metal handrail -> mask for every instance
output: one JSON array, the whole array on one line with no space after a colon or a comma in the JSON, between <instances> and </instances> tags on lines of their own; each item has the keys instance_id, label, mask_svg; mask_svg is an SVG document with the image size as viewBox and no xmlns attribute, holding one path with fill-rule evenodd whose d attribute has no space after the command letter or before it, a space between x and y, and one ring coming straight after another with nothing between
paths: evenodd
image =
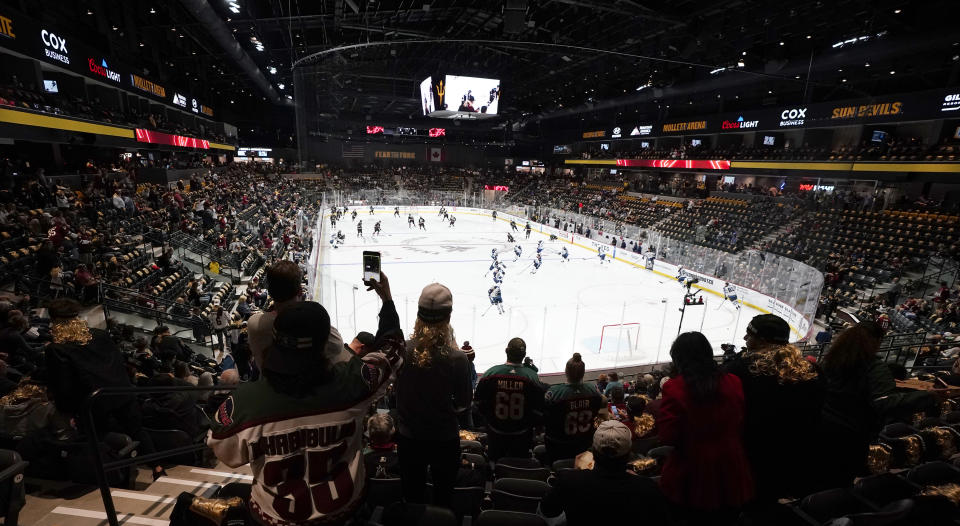
<instances>
[{"instance_id":1,"label":"metal handrail","mask_svg":"<svg viewBox=\"0 0 960 526\"><path fill-rule=\"evenodd\" d=\"M228 386L168 386L146 387L106 387L97 389L88 396L84 403L83 415L86 426L87 439L95 461L93 466L108 522L110 526L119 526L119 522L106 476L107 471L112 471L147 462L178 456L182 454L201 450L207 447L205 443L199 443L141 456L137 456L108 463L104 463L100 448L93 416L93 401L98 398L112 396L166 393L170 392L229 391L236 390L236 385Z\"/></svg>"}]
</instances>

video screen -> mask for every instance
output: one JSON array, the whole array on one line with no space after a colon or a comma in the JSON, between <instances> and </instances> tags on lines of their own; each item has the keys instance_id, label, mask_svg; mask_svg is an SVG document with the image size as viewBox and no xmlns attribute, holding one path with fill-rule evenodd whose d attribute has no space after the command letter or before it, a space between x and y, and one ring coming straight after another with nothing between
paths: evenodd
<instances>
[{"instance_id":1,"label":"video screen","mask_svg":"<svg viewBox=\"0 0 960 526\"><path fill-rule=\"evenodd\" d=\"M421 98L423 113L423 115L428 115L436 110L434 99L432 92L432 77L429 77L421 82L420 87Z\"/></svg>"},{"instance_id":2,"label":"video screen","mask_svg":"<svg viewBox=\"0 0 960 526\"><path fill-rule=\"evenodd\" d=\"M775 144L775 137L773 136L764 136L763 139L763 145L774 146Z\"/></svg>"},{"instance_id":3,"label":"video screen","mask_svg":"<svg viewBox=\"0 0 960 526\"><path fill-rule=\"evenodd\" d=\"M482 78L451 75L446 75L443 90L443 110L455 111L463 113L478 113L490 115L496 115L498 111L500 92L499 80ZM423 88L421 84L421 92Z\"/></svg>"},{"instance_id":4,"label":"video screen","mask_svg":"<svg viewBox=\"0 0 960 526\"><path fill-rule=\"evenodd\" d=\"M641 144L641 148L648 148L650 147L650 143L647 141L642 141Z\"/></svg>"},{"instance_id":5,"label":"video screen","mask_svg":"<svg viewBox=\"0 0 960 526\"><path fill-rule=\"evenodd\" d=\"M57 81L53 80L44 80L43 82L44 86L44 90L49 93L58 93L58 86Z\"/></svg>"},{"instance_id":6,"label":"video screen","mask_svg":"<svg viewBox=\"0 0 960 526\"><path fill-rule=\"evenodd\" d=\"M568 145L554 145L553 150L553 154L567 154L572 153L572 148Z\"/></svg>"},{"instance_id":7,"label":"video screen","mask_svg":"<svg viewBox=\"0 0 960 526\"><path fill-rule=\"evenodd\" d=\"M691 146L695 146L694 147L703 145L702 144L702 140L700 139L692 139L691 142Z\"/></svg>"},{"instance_id":8,"label":"video screen","mask_svg":"<svg viewBox=\"0 0 960 526\"><path fill-rule=\"evenodd\" d=\"M602 150L609 150L610 148L610 144L608 143L601 143L600 148Z\"/></svg>"},{"instance_id":9,"label":"video screen","mask_svg":"<svg viewBox=\"0 0 960 526\"><path fill-rule=\"evenodd\" d=\"M883 142L887 136L887 132L879 130L875 130L872 134L872 142Z\"/></svg>"}]
</instances>

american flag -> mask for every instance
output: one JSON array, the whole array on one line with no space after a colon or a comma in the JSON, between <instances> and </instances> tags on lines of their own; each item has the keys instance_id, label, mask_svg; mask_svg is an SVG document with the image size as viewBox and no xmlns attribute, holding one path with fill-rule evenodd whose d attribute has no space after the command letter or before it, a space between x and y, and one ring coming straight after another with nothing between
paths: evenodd
<instances>
[{"instance_id":1,"label":"american flag","mask_svg":"<svg viewBox=\"0 0 960 526\"><path fill-rule=\"evenodd\" d=\"M344 144L342 147L342 158L363 158L365 155L365 145L348 145Z\"/></svg>"}]
</instances>

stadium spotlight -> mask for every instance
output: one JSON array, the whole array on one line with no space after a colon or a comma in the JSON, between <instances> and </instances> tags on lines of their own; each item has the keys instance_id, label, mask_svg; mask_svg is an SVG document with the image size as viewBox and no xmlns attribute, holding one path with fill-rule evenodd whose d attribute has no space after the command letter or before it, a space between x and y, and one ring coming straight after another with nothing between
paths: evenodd
<instances>
[{"instance_id":1,"label":"stadium spotlight","mask_svg":"<svg viewBox=\"0 0 960 526\"><path fill-rule=\"evenodd\" d=\"M268 68L269 73L274 74L276 74L277 70L275 67L272 66Z\"/></svg>"}]
</instances>

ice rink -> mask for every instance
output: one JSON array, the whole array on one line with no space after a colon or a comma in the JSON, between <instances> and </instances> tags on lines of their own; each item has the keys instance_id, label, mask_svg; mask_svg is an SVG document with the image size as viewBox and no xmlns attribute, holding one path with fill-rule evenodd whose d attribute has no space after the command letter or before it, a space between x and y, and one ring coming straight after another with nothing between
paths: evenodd
<instances>
[{"instance_id":1,"label":"ice rink","mask_svg":"<svg viewBox=\"0 0 960 526\"><path fill-rule=\"evenodd\" d=\"M685 288L673 279L619 260L601 264L596 251L561 240L550 241L547 235L535 231L525 240L522 223L513 234L522 247L522 256L515 261L514 244L506 242L510 224L501 217L494 221L487 213L453 211L457 223L451 228L433 209L422 212L427 230L407 226L407 213L415 209L401 208L401 217L394 217L392 210L370 214L368 209L356 207L365 237L357 237L356 221L345 215L336 227L347 237L344 245L331 249L329 217L325 217L321 240L325 244L319 261L316 297L324 304L346 342L359 330L376 331L380 299L362 286L362 251L371 250L382 253L382 269L389 279L405 334L412 331L420 289L435 281L450 287L454 300L452 322L458 344L468 340L476 352L475 366L479 372L505 360L504 348L511 337L521 337L527 342L527 353L543 373L560 372L573 352L580 352L588 369L607 369L631 365L669 361L669 347L678 332ZM719 355L721 342L742 345L744 329L757 311L744 305L741 311L712 293L703 292L704 305L687 307L681 330L703 330ZM486 295L493 282L489 270L491 248L497 248L507 268L502 286L504 313L499 314ZM538 241L544 240L543 265L534 275L531 266ZM562 245L568 248L571 261L563 263L559 254ZM372 236L375 221L382 221L382 235Z\"/></svg>"}]
</instances>

